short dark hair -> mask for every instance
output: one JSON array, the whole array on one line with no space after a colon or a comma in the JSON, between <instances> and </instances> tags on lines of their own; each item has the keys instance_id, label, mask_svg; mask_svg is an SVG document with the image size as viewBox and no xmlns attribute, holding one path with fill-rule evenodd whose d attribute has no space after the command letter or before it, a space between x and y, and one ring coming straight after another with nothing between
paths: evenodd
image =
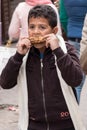
<instances>
[{"instance_id":1,"label":"short dark hair","mask_svg":"<svg viewBox=\"0 0 87 130\"><path fill-rule=\"evenodd\" d=\"M34 18L40 17L45 18L48 20L50 26L53 28L56 26L57 26L57 16L56 12L51 6L47 5L36 5L38 6L34 6L29 12L28 18L28 22L29 24L29 19L33 17Z\"/></svg>"}]
</instances>

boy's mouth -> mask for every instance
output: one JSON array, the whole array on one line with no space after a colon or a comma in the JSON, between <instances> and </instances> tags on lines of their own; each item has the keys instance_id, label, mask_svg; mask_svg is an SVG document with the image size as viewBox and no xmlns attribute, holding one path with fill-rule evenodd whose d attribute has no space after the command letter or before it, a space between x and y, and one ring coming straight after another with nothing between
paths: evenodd
<instances>
[{"instance_id":1,"label":"boy's mouth","mask_svg":"<svg viewBox=\"0 0 87 130\"><path fill-rule=\"evenodd\" d=\"M33 44L38 44L43 43L47 40L45 39L41 36L35 36L33 37L29 37L29 39L32 45Z\"/></svg>"}]
</instances>

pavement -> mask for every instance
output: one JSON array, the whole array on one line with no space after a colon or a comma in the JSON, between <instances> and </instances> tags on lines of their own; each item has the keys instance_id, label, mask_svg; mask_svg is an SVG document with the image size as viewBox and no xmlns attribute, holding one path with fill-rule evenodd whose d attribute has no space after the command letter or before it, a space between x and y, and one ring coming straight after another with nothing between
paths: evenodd
<instances>
[{"instance_id":1,"label":"pavement","mask_svg":"<svg viewBox=\"0 0 87 130\"><path fill-rule=\"evenodd\" d=\"M17 94L18 90L17 87L15 87L13 88L8 90L0 89L0 130L18 130L18 114L19 116L18 107L18 92Z\"/></svg>"}]
</instances>

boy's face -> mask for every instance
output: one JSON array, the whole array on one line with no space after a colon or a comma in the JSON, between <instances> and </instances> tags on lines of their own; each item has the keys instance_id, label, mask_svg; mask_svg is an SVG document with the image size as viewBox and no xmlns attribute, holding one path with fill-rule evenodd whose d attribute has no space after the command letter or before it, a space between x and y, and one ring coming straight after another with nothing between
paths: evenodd
<instances>
[{"instance_id":1,"label":"boy's face","mask_svg":"<svg viewBox=\"0 0 87 130\"><path fill-rule=\"evenodd\" d=\"M47 34L53 33L53 30L49 24L47 19L43 18L39 17L41 18L30 18L29 23L29 28L28 29L29 33L29 37L33 37L42 36L42 37L46 35ZM45 41L44 43L34 44L35 47L39 49L40 48L44 47L45 45Z\"/></svg>"}]
</instances>

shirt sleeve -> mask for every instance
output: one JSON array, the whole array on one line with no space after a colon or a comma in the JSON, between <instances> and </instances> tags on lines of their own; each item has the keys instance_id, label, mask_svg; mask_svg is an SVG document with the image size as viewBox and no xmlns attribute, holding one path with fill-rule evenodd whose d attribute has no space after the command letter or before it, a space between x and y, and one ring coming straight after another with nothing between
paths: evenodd
<instances>
[{"instance_id":1,"label":"shirt sleeve","mask_svg":"<svg viewBox=\"0 0 87 130\"><path fill-rule=\"evenodd\" d=\"M10 40L17 39L19 38L20 34L20 27L21 29L20 19L18 14L19 8L21 6L18 5L14 11L12 16L11 20L8 31L9 38Z\"/></svg>"},{"instance_id":2,"label":"shirt sleeve","mask_svg":"<svg viewBox=\"0 0 87 130\"><path fill-rule=\"evenodd\" d=\"M2 72L0 76L0 83L1 87L5 89L9 89L13 87L17 84L17 79L21 65L22 65L22 62L24 55L22 55L17 52L16 53L16 54L10 58L8 62Z\"/></svg>"}]
</instances>

